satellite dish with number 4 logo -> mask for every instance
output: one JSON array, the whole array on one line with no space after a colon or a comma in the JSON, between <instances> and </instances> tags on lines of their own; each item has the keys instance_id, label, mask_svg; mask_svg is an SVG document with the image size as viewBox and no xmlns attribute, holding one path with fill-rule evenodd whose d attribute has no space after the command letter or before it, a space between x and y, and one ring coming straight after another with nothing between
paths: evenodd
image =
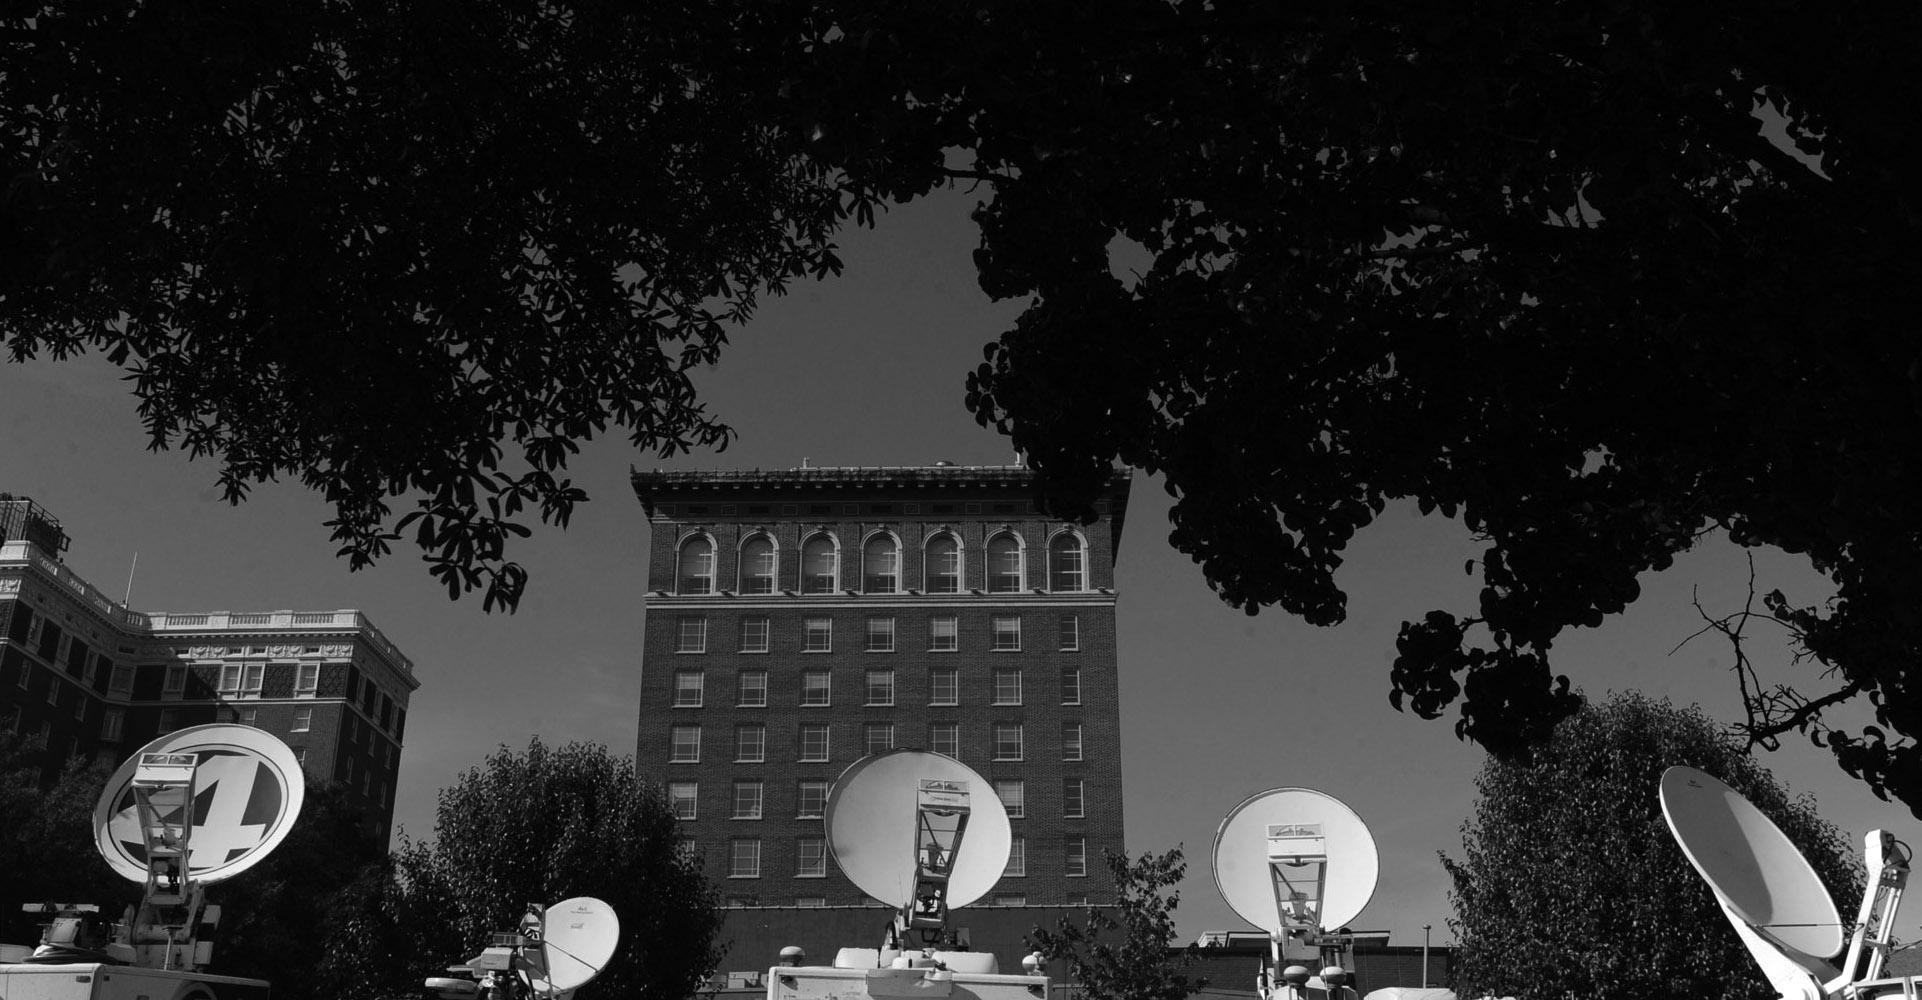
<instances>
[{"instance_id":1,"label":"satellite dish with number 4 logo","mask_svg":"<svg viewBox=\"0 0 1922 1000\"><path fill-rule=\"evenodd\" d=\"M111 777L93 812L97 849L113 870L131 881L144 882L148 874L145 839L135 804L133 783L142 755L157 753L195 755L193 813L187 876L206 885L241 873L270 854L289 833L304 801L304 773L293 751L277 737L257 728L234 724L192 726L160 737L135 752Z\"/></svg>"}]
</instances>

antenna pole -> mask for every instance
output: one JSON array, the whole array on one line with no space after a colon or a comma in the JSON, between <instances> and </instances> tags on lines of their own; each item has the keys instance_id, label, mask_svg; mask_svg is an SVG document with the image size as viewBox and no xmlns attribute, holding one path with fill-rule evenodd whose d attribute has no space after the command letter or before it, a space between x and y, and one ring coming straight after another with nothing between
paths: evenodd
<instances>
[{"instance_id":1,"label":"antenna pole","mask_svg":"<svg viewBox=\"0 0 1922 1000\"><path fill-rule=\"evenodd\" d=\"M131 599L131 592L134 580L135 571L137 567L138 553L136 549L133 555L126 587L125 595L123 599L123 606L130 605Z\"/></svg>"}]
</instances>

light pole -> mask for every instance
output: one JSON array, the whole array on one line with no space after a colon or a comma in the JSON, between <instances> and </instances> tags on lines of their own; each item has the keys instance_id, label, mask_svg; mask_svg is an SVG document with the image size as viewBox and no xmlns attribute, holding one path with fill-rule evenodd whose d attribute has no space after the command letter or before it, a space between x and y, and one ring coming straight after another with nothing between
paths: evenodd
<instances>
[{"instance_id":1,"label":"light pole","mask_svg":"<svg viewBox=\"0 0 1922 1000\"><path fill-rule=\"evenodd\" d=\"M1429 986L1429 940L1431 925L1423 924L1424 940L1422 955L1422 986L1425 988Z\"/></svg>"}]
</instances>

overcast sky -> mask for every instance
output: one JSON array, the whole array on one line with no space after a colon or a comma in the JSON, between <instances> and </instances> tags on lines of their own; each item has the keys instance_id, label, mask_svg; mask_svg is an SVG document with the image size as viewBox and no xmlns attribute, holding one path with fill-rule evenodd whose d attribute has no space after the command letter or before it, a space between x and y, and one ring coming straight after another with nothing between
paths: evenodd
<instances>
[{"instance_id":1,"label":"overcast sky","mask_svg":"<svg viewBox=\"0 0 1922 1000\"><path fill-rule=\"evenodd\" d=\"M964 378L1019 307L988 302L973 281L971 196L957 193L899 210L843 240L846 275L766 302L753 323L735 334L720 366L699 378L705 400L741 433L730 450L663 464L615 439L587 444L571 474L591 495L566 532L542 528L515 553L534 578L517 615L483 615L478 597L451 602L406 548L373 570L350 575L321 526L330 510L296 485L268 486L237 509L219 500L212 464L150 451L118 372L96 359L0 367L0 490L32 496L60 518L73 539L67 563L107 593L122 594L137 550L132 606L150 611L361 609L413 659L422 686L413 696L395 821L413 836L431 836L437 790L500 744L594 740L631 754L635 739L647 529L626 479L629 468L788 468L800 465L1008 464L1015 457L1007 441L976 425L962 404ZM1127 842L1133 852L1184 844L1190 864L1180 914L1182 934L1247 927L1219 900L1208 859L1218 819L1249 793L1283 785L1314 787L1348 802L1373 829L1383 860L1380 887L1353 927L1391 930L1394 944L1449 941L1447 886L1436 853L1457 854L1483 752L1453 737L1451 720L1425 722L1388 706L1388 671L1398 624L1435 608L1472 612L1476 591L1463 566L1480 552L1456 522L1395 507L1356 540L1340 577L1351 598L1347 624L1319 630L1272 611L1251 618L1216 601L1194 564L1168 546L1167 498L1159 482L1137 474L1117 566ZM1747 589L1742 552L1716 538L1644 582L1641 600L1602 628L1568 634L1555 647L1556 664L1593 698L1632 687L1733 720L1739 711L1727 647L1703 638L1670 652L1701 625L1689 596L1720 612L1739 608ZM1914 820L1839 772L1825 752L1794 742L1763 761L1855 839L1877 825L1913 840ZM1759 589L1781 588L1804 603L1823 597L1822 581L1796 560L1766 551L1758 556ZM1777 643L1755 646L1767 679L1814 681Z\"/></svg>"}]
</instances>

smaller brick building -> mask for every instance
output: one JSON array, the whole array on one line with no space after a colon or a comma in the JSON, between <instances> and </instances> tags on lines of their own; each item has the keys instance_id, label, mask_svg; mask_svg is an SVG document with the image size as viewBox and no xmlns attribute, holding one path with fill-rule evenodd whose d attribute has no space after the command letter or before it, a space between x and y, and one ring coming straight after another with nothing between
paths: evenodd
<instances>
[{"instance_id":1,"label":"smaller brick building","mask_svg":"<svg viewBox=\"0 0 1922 1000\"><path fill-rule=\"evenodd\" d=\"M355 610L173 613L133 611L99 591L61 562L67 536L50 514L24 498L0 495L0 731L36 733L45 739L49 774L67 757L103 754L119 762L160 734L210 722L240 723L271 731L293 748L307 773L318 780L339 782L370 817L370 833L384 840L389 833L409 700L418 685L410 662L365 615Z\"/></svg>"}]
</instances>

